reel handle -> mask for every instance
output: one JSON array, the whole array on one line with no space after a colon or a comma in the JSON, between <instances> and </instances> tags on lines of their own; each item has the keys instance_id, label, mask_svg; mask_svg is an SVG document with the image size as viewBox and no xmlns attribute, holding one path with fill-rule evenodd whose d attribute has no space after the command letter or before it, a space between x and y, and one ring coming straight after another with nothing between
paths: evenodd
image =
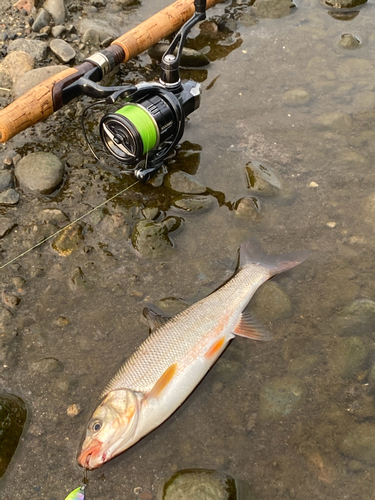
<instances>
[{"instance_id":1,"label":"reel handle","mask_svg":"<svg viewBox=\"0 0 375 500\"><path fill-rule=\"evenodd\" d=\"M206 10L206 0L194 0L195 10L196 13L200 14L204 14Z\"/></svg>"}]
</instances>

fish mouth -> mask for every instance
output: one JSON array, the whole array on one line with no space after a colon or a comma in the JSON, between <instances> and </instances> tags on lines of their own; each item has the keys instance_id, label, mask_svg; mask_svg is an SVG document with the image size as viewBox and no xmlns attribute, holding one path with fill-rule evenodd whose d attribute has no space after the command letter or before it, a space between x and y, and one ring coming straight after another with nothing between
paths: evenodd
<instances>
[{"instance_id":1,"label":"fish mouth","mask_svg":"<svg viewBox=\"0 0 375 500\"><path fill-rule=\"evenodd\" d=\"M100 451L102 447L102 443L97 440L93 440L93 442L85 449L80 452L77 457L77 461L80 466L86 469L93 469L98 467L104 463L104 461L97 461L100 456ZM105 459L106 453L105 451L100 458Z\"/></svg>"}]
</instances>

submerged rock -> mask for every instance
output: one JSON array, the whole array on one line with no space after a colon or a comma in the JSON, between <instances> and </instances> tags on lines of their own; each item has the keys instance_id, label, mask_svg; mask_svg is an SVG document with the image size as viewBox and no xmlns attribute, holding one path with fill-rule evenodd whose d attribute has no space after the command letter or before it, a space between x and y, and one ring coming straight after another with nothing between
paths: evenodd
<instances>
[{"instance_id":1,"label":"submerged rock","mask_svg":"<svg viewBox=\"0 0 375 500\"><path fill-rule=\"evenodd\" d=\"M338 447L341 452L347 456L368 464L375 465L375 424L368 422L355 425L346 434L340 442Z\"/></svg>"},{"instance_id":2,"label":"submerged rock","mask_svg":"<svg viewBox=\"0 0 375 500\"><path fill-rule=\"evenodd\" d=\"M27 413L26 407L23 401L17 396L10 394L0 394L0 478L4 475L16 450L21 437L26 419Z\"/></svg>"},{"instance_id":3,"label":"submerged rock","mask_svg":"<svg viewBox=\"0 0 375 500\"><path fill-rule=\"evenodd\" d=\"M260 322L270 322L289 316L293 311L293 307L290 299L286 292L275 282L271 281L268 281L258 290L252 302L251 310Z\"/></svg>"},{"instance_id":4,"label":"submerged rock","mask_svg":"<svg viewBox=\"0 0 375 500\"><path fill-rule=\"evenodd\" d=\"M357 7L367 2L367 0L320 0L320 3L323 5L331 8L340 9L344 8L345 9Z\"/></svg>"},{"instance_id":5,"label":"submerged rock","mask_svg":"<svg viewBox=\"0 0 375 500\"><path fill-rule=\"evenodd\" d=\"M252 160L246 164L246 175L248 188L252 191L264 195L274 195L279 193L282 187L282 182L270 166L266 163L255 160Z\"/></svg>"},{"instance_id":6,"label":"submerged rock","mask_svg":"<svg viewBox=\"0 0 375 500\"><path fill-rule=\"evenodd\" d=\"M282 99L284 103L290 106L301 106L305 105L309 103L311 99L311 95L306 90L302 89L293 89L288 91L287 91L283 94Z\"/></svg>"},{"instance_id":7,"label":"submerged rock","mask_svg":"<svg viewBox=\"0 0 375 500\"><path fill-rule=\"evenodd\" d=\"M369 299L358 299L349 305L343 308L341 312L333 319L332 326L335 332L335 333L343 335L366 335L373 332L373 326L375 322L375 302Z\"/></svg>"},{"instance_id":8,"label":"submerged rock","mask_svg":"<svg viewBox=\"0 0 375 500\"><path fill-rule=\"evenodd\" d=\"M209 196L196 196L192 197L184 196L178 198L174 200L173 204L174 206L187 212L195 212L208 210L213 204L213 197Z\"/></svg>"},{"instance_id":9,"label":"submerged rock","mask_svg":"<svg viewBox=\"0 0 375 500\"><path fill-rule=\"evenodd\" d=\"M234 206L235 213L238 217L254 220L258 218L260 212L259 201L254 197L244 197L237 201Z\"/></svg>"},{"instance_id":10,"label":"submerged rock","mask_svg":"<svg viewBox=\"0 0 375 500\"><path fill-rule=\"evenodd\" d=\"M134 248L140 252L144 256L159 256L164 253L167 249L173 247L172 242L169 237L168 233L176 230L181 225L182 219L177 217L169 217L161 222L155 222L148 219L139 221L133 230L132 241Z\"/></svg>"},{"instance_id":11,"label":"submerged rock","mask_svg":"<svg viewBox=\"0 0 375 500\"><path fill-rule=\"evenodd\" d=\"M52 246L60 255L65 256L69 255L80 246L81 246L84 239L82 232L82 228L79 224L75 224L70 226L65 229L53 239Z\"/></svg>"},{"instance_id":12,"label":"submerged rock","mask_svg":"<svg viewBox=\"0 0 375 500\"><path fill-rule=\"evenodd\" d=\"M272 380L263 385L260 392L260 401L259 418L265 420L275 420L288 415L300 407L304 400L306 393L305 385L302 380L291 376Z\"/></svg>"},{"instance_id":13,"label":"submerged rock","mask_svg":"<svg viewBox=\"0 0 375 500\"><path fill-rule=\"evenodd\" d=\"M164 180L164 185L169 188L177 192L184 194L202 194L206 192L207 188L201 183L192 176L182 171L176 171L178 172L173 172L167 175Z\"/></svg>"},{"instance_id":14,"label":"submerged rock","mask_svg":"<svg viewBox=\"0 0 375 500\"><path fill-rule=\"evenodd\" d=\"M355 49L360 47L361 43L360 39L354 35L349 33L346 33L341 35L340 41L340 45L345 48L350 49Z\"/></svg>"},{"instance_id":15,"label":"submerged rock","mask_svg":"<svg viewBox=\"0 0 375 500\"><path fill-rule=\"evenodd\" d=\"M366 344L360 339L362 338L352 336L347 338L339 338L335 349L330 353L329 360L329 364L331 372L340 377L349 378L355 377L364 367L367 357L369 353Z\"/></svg>"},{"instance_id":16,"label":"submerged rock","mask_svg":"<svg viewBox=\"0 0 375 500\"><path fill-rule=\"evenodd\" d=\"M248 484L241 480L236 479L227 474L212 470L198 469L193 469L189 470L182 470L178 472L167 481L157 496L157 500L255 500Z\"/></svg>"},{"instance_id":17,"label":"submerged rock","mask_svg":"<svg viewBox=\"0 0 375 500\"><path fill-rule=\"evenodd\" d=\"M274 19L283 17L289 15L293 7L296 7L294 3L290 0L254 0L253 8L258 18L269 18Z\"/></svg>"},{"instance_id":18,"label":"submerged rock","mask_svg":"<svg viewBox=\"0 0 375 500\"><path fill-rule=\"evenodd\" d=\"M15 174L21 186L21 187L44 194L50 194L56 189L63 179L64 171L64 166L58 157L50 153L39 152L29 154L20 160L17 164L15 170Z\"/></svg>"}]
</instances>

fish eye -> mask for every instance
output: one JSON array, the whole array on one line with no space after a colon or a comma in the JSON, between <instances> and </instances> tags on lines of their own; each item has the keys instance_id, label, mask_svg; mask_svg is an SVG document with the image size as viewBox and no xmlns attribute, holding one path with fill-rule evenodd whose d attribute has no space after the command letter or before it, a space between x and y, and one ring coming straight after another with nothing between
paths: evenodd
<instances>
[{"instance_id":1,"label":"fish eye","mask_svg":"<svg viewBox=\"0 0 375 500\"><path fill-rule=\"evenodd\" d=\"M89 425L90 430L95 433L100 431L102 427L102 423L100 420L96 419L94 420L92 420Z\"/></svg>"}]
</instances>

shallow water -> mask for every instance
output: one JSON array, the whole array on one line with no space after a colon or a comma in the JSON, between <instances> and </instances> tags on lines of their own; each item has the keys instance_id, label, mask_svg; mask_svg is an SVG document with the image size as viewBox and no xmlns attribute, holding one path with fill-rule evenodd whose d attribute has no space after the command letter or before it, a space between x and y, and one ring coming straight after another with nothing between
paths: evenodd
<instances>
[{"instance_id":1,"label":"shallow water","mask_svg":"<svg viewBox=\"0 0 375 500\"><path fill-rule=\"evenodd\" d=\"M373 171L375 120L374 3L365 4L354 19L345 21L334 18L318 0L303 0L288 15L276 19L260 18L253 27L239 21L234 34L211 38L195 29L188 45L201 49L210 45L211 64L207 68L189 73L202 81L203 93L201 107L189 118L182 150L195 150L194 155L177 155L168 168L193 173L216 198L210 210L189 215L171 207L171 189L137 185L83 222L84 245L66 257L56 254L49 241L1 272L4 291L14 291L14 277L23 277L21 300L1 335L7 352L0 374L1 389L20 395L28 407L28 423L16 455L0 484L2 499L60 499L83 482L75 457L79 439L103 388L126 357L145 339L149 331L140 318L143 307L152 302L172 314L214 290L234 272L238 245L255 234L271 254L307 247L313 254L304 264L273 280L283 298L288 297L292 306L274 315L271 288L254 298L255 310L274 335L274 341L262 344L237 337L192 395L167 422L128 451L87 476L89 499L135 499L134 487L153 493L162 480L180 469L201 467L222 470L249 482L258 500L279 499L321 500L335 498L369 500L375 499L375 459L345 451L342 443L348 433L375 420L373 373L374 346L372 321L361 320L345 330L339 318L340 311L358 299L375 299L375 284L372 278L375 216L375 179ZM0 153L13 149L22 152L51 151L70 164L62 190L51 197L24 194L18 207L0 211L16 218L19 227L1 241L3 263L30 246L40 210L55 206L74 219L133 181L114 167L97 167L81 137L75 103L70 110L1 146ZM155 206L184 220L181 228L171 236L175 247L154 260L140 257L132 248L130 233L142 216L141 209ZM261 410L262 397L271 382L291 376L303 393L300 406L285 416L271 419ZM282 181L282 191L272 196L252 193L246 181L246 164L253 159L267 163ZM171 2L156 0L132 8L125 30ZM240 217L232 207L245 196L256 196L261 210L255 217ZM245 2L226 2L208 12L208 17L229 11L234 17L240 8L252 12ZM155 69L147 55L142 55L136 68L130 65L132 77L152 75ZM340 45L342 33L351 33L362 41L353 51ZM361 359L348 368L341 359L364 351ZM66 409L75 402L84 410L74 418L67 416ZM126 226L115 227L111 214L122 213ZM115 78L127 79L125 70ZM352 351L347 340L355 337Z\"/></svg>"}]
</instances>

